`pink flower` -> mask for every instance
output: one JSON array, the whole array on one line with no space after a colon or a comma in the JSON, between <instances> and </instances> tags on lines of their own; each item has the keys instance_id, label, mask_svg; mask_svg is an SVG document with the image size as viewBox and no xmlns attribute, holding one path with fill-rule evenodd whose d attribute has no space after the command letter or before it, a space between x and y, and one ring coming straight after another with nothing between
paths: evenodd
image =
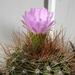
<instances>
[{"instance_id":1,"label":"pink flower","mask_svg":"<svg viewBox=\"0 0 75 75\"><path fill-rule=\"evenodd\" d=\"M43 7L43 8L40 9L32 8L31 9L29 12L25 11L25 14L23 16L24 21L23 19L22 21L24 25L23 26L31 32L35 34L41 34L39 33L43 34L47 32L55 23L55 21L51 21L51 20L53 16L53 12L48 13L47 9Z\"/></svg>"}]
</instances>

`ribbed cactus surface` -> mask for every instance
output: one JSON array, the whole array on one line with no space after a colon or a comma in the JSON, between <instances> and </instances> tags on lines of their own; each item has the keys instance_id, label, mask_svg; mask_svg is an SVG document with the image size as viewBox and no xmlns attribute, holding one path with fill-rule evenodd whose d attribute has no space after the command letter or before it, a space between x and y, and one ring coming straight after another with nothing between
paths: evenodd
<instances>
[{"instance_id":1,"label":"ribbed cactus surface","mask_svg":"<svg viewBox=\"0 0 75 75\"><path fill-rule=\"evenodd\" d=\"M37 36L38 35L34 35L32 34L29 36L24 33L22 34L14 32L13 37L13 44L11 45L6 45L6 47L4 47L2 46L5 52L7 57L5 58L7 58L6 61L6 68L9 74L10 75L70 75L70 72L74 70L75 69L74 65L75 67L73 60L72 62L72 58L73 58L75 54L74 49L71 47L72 43L70 46L70 43L64 40L64 36L63 31L61 31L57 33L56 31L54 35L52 39L52 37L49 36L51 35L42 35L41 37L41 34ZM38 44L39 40L40 42L38 46ZM13 52L10 51L12 50Z\"/></svg>"},{"instance_id":2,"label":"ribbed cactus surface","mask_svg":"<svg viewBox=\"0 0 75 75\"><path fill-rule=\"evenodd\" d=\"M46 61L47 60L43 61L40 61L36 59L32 58L33 57L33 53L31 52L27 52L30 51L26 49L28 48L23 47L23 49L21 50L15 51L17 52L12 53L12 57L7 60L7 68L9 72L9 75L69 75L69 73L64 73L64 71L66 71L70 69L70 66L66 63L59 63L59 61L63 60L64 57L61 55L58 57L54 58L50 58Z\"/></svg>"}]
</instances>

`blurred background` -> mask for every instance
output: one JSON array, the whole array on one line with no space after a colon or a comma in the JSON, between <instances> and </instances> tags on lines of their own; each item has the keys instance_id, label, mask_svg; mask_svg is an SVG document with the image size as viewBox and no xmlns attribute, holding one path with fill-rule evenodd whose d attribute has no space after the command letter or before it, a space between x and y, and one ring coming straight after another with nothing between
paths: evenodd
<instances>
[{"instance_id":1,"label":"blurred background","mask_svg":"<svg viewBox=\"0 0 75 75\"><path fill-rule=\"evenodd\" d=\"M0 0L0 42L9 43L10 40L8 39L11 38L12 30L14 30L18 31L18 30L26 32L25 28L22 27L22 25L21 20L23 19L22 16L23 15L25 11L29 11L31 7L32 8L39 8L46 7L50 13L51 11L54 12L54 17L52 18L56 20L56 23L54 27L54 30L59 30L61 26L62 25L66 30L66 37L68 38L70 35L72 39L75 35L75 0Z\"/></svg>"}]
</instances>

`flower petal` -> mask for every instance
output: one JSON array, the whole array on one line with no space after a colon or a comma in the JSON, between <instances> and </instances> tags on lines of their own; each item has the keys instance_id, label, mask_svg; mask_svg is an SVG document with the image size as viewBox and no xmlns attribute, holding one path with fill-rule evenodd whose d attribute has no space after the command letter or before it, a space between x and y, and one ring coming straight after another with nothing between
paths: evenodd
<instances>
[{"instance_id":1,"label":"flower petal","mask_svg":"<svg viewBox=\"0 0 75 75\"><path fill-rule=\"evenodd\" d=\"M34 8L35 13L34 11L35 20L36 18L38 21L39 17L39 10L35 9Z\"/></svg>"},{"instance_id":2,"label":"flower petal","mask_svg":"<svg viewBox=\"0 0 75 75\"><path fill-rule=\"evenodd\" d=\"M26 23L26 25L30 31L32 31L30 21L30 14L27 12L25 12L24 20Z\"/></svg>"},{"instance_id":3,"label":"flower petal","mask_svg":"<svg viewBox=\"0 0 75 75\"><path fill-rule=\"evenodd\" d=\"M53 26L53 25L57 22L53 21L48 25L48 29Z\"/></svg>"},{"instance_id":4,"label":"flower petal","mask_svg":"<svg viewBox=\"0 0 75 75\"><path fill-rule=\"evenodd\" d=\"M48 20L51 19L52 19L54 13L52 12L51 11L48 15Z\"/></svg>"},{"instance_id":5,"label":"flower petal","mask_svg":"<svg viewBox=\"0 0 75 75\"><path fill-rule=\"evenodd\" d=\"M48 13L47 9L43 8L40 10L40 17L42 20L46 20L48 15Z\"/></svg>"},{"instance_id":6,"label":"flower petal","mask_svg":"<svg viewBox=\"0 0 75 75\"><path fill-rule=\"evenodd\" d=\"M41 32L39 32L43 34L46 33L47 29L46 24L45 26L41 28Z\"/></svg>"},{"instance_id":7,"label":"flower petal","mask_svg":"<svg viewBox=\"0 0 75 75\"><path fill-rule=\"evenodd\" d=\"M32 32L35 34L37 34L37 30L36 29L32 27Z\"/></svg>"}]
</instances>

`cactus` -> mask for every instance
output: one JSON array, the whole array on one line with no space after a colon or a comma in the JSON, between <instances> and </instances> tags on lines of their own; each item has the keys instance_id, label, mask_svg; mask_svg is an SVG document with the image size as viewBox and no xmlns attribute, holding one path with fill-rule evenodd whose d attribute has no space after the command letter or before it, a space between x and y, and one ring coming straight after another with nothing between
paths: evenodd
<instances>
[{"instance_id":1,"label":"cactus","mask_svg":"<svg viewBox=\"0 0 75 75\"><path fill-rule=\"evenodd\" d=\"M9 75L49 75L50 74L55 75L59 75L57 74L62 75L63 75L62 71L66 71L70 69L69 65L61 63L54 62L54 60L40 61L35 60L31 59L29 59L30 57L29 56L24 54L24 52L19 52L21 53L18 52L16 52L12 54L12 58L8 59L7 62L7 68L9 72ZM63 73L66 75L67 74L68 75L68 73ZM59 57L58 58L59 60Z\"/></svg>"},{"instance_id":2,"label":"cactus","mask_svg":"<svg viewBox=\"0 0 75 75\"><path fill-rule=\"evenodd\" d=\"M24 25L22 26L28 30L28 34L17 32L13 32L13 39L11 39L12 43L12 44L9 45L5 44L5 48L1 43L1 45L4 51L6 56L4 57L6 61L6 69L5 69L9 75L70 75L70 72L74 71L75 67L75 63L74 63L75 61L71 60L74 58L75 58L75 50L74 45L70 42L66 40L65 39L65 34L64 30L60 30L59 32L57 31L53 34L53 38L49 33L51 31L51 27L56 23L54 20L52 22L53 12L50 13L46 10L48 9L42 8L40 9L32 8L29 12L25 11L25 14L22 16L24 20L22 20L22 22Z\"/></svg>"},{"instance_id":3,"label":"cactus","mask_svg":"<svg viewBox=\"0 0 75 75\"><path fill-rule=\"evenodd\" d=\"M40 46L38 45L41 45L44 41L46 37L46 34L36 34L30 33L30 36L31 40L34 50Z\"/></svg>"},{"instance_id":4,"label":"cactus","mask_svg":"<svg viewBox=\"0 0 75 75\"><path fill-rule=\"evenodd\" d=\"M13 32L13 44L11 45L6 45L7 49L3 47L4 50L7 56L6 63L6 68L9 73L9 75L70 75L70 72L75 69L71 66L74 66L73 62L70 62L73 60L71 60L74 56L75 53L71 51L68 50L70 46L70 43L64 40L64 35L63 33L62 35L63 31L60 31L58 34L56 31L53 38L48 35L46 37L45 41L38 46L39 47L34 49L36 50L32 50L35 48L33 48L33 44L32 44L30 36L26 35L23 31L23 34L22 34L18 32ZM8 51L6 50L10 50L11 49L15 52Z\"/></svg>"}]
</instances>

